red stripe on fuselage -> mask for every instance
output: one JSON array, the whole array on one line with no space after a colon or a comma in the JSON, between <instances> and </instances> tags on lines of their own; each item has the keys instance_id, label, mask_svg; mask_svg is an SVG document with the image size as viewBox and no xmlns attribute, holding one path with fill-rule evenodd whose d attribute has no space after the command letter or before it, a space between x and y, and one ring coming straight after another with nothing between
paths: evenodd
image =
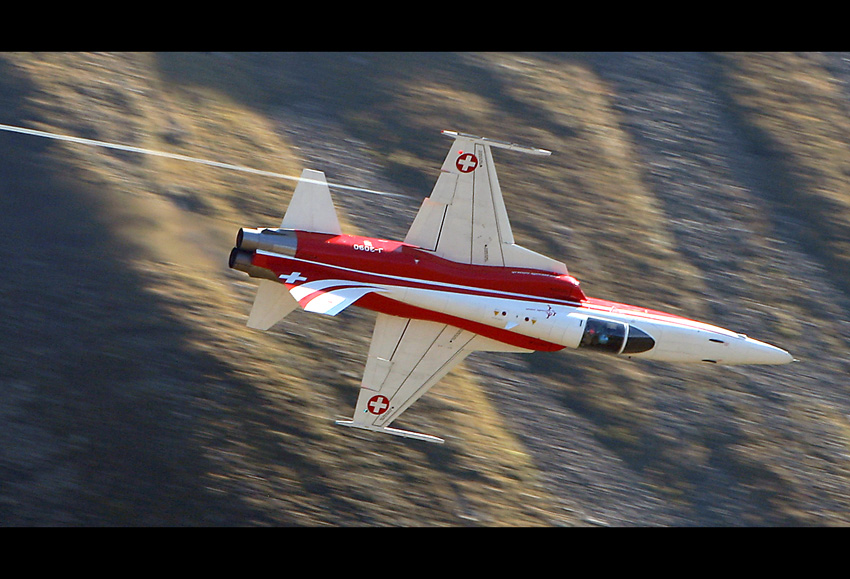
<instances>
[{"instance_id":1,"label":"red stripe on fuselage","mask_svg":"<svg viewBox=\"0 0 850 579\"><path fill-rule=\"evenodd\" d=\"M567 275L559 275L535 269L462 264L444 259L418 247L400 242L359 236L318 234L299 231L296 258L378 275L384 275L491 290L495 292L509 292L534 296L541 301L551 301L579 303L586 298L575 279ZM276 269L254 261L257 266L268 267L277 273ZM357 281L376 281L360 276ZM425 284L421 287L433 287L433 284ZM465 291L454 287L452 291Z\"/></svg>"},{"instance_id":2,"label":"red stripe on fuselage","mask_svg":"<svg viewBox=\"0 0 850 579\"><path fill-rule=\"evenodd\" d=\"M373 311L406 318L411 318L448 324L512 346L538 351L560 351L564 346L523 335L449 315L405 304L377 294L372 293L364 296L357 301L356 305Z\"/></svg>"}]
</instances>

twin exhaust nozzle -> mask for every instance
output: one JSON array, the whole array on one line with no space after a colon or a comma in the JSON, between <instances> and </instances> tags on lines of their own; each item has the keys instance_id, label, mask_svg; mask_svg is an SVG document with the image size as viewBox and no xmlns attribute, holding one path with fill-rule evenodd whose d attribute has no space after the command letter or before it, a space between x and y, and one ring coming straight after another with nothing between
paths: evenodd
<instances>
[{"instance_id":1,"label":"twin exhaust nozzle","mask_svg":"<svg viewBox=\"0 0 850 579\"><path fill-rule=\"evenodd\" d=\"M232 249L229 259L229 267L247 273L253 277L261 277L271 279L275 279L274 273L267 269L253 265L254 251L260 250L283 255L290 257L294 257L297 250L297 236L294 230L280 229L263 229L239 228L236 239L236 246Z\"/></svg>"}]
</instances>

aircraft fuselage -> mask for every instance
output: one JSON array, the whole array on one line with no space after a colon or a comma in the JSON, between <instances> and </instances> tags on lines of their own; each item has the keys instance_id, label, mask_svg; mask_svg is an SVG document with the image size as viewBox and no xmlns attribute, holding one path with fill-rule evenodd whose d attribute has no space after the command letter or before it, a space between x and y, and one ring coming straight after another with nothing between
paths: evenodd
<instances>
[{"instance_id":1,"label":"aircraft fuselage","mask_svg":"<svg viewBox=\"0 0 850 579\"><path fill-rule=\"evenodd\" d=\"M535 269L462 264L436 256L431 252L403 242L349 235L334 235L282 229L250 230L240 230L230 265L255 277L273 279L285 285L305 310L334 315L350 304L394 316L444 323L479 334L518 350L556 351L567 347L631 357L673 362L704 362L726 364L785 364L793 358L784 350L719 327L659 311L587 297L574 277Z\"/></svg>"}]
</instances>

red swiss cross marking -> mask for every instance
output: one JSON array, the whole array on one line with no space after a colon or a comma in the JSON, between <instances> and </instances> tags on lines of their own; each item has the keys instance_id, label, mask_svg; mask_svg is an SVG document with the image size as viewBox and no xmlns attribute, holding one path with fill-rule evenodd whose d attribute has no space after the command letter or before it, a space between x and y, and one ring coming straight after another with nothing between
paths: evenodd
<instances>
[{"instance_id":1,"label":"red swiss cross marking","mask_svg":"<svg viewBox=\"0 0 850 579\"><path fill-rule=\"evenodd\" d=\"M470 153L466 153L459 156L456 162L456 168L463 173L468 173L476 169L478 165L478 159L474 154Z\"/></svg>"},{"instance_id":2,"label":"red swiss cross marking","mask_svg":"<svg viewBox=\"0 0 850 579\"><path fill-rule=\"evenodd\" d=\"M389 402L388 398L382 395L376 395L369 400L367 404L368 410L373 414L380 415L384 413L388 410L389 406Z\"/></svg>"}]
</instances>

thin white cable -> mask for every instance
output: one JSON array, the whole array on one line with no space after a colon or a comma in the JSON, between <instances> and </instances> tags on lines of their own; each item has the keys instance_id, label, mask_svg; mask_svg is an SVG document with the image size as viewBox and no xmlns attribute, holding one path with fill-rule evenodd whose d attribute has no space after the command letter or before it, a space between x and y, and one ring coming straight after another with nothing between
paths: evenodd
<instances>
[{"instance_id":1,"label":"thin white cable","mask_svg":"<svg viewBox=\"0 0 850 579\"><path fill-rule=\"evenodd\" d=\"M322 183L319 181L268 171L256 169L244 166L198 158L180 154L154 150L96 140L77 137L4 124L0 124L0 130L4 131L74 143L167 158L215 167L260 175L274 178L315 183ZM384 196L403 197L402 195L359 187L327 182L328 186L340 189L362 192Z\"/></svg>"}]
</instances>

